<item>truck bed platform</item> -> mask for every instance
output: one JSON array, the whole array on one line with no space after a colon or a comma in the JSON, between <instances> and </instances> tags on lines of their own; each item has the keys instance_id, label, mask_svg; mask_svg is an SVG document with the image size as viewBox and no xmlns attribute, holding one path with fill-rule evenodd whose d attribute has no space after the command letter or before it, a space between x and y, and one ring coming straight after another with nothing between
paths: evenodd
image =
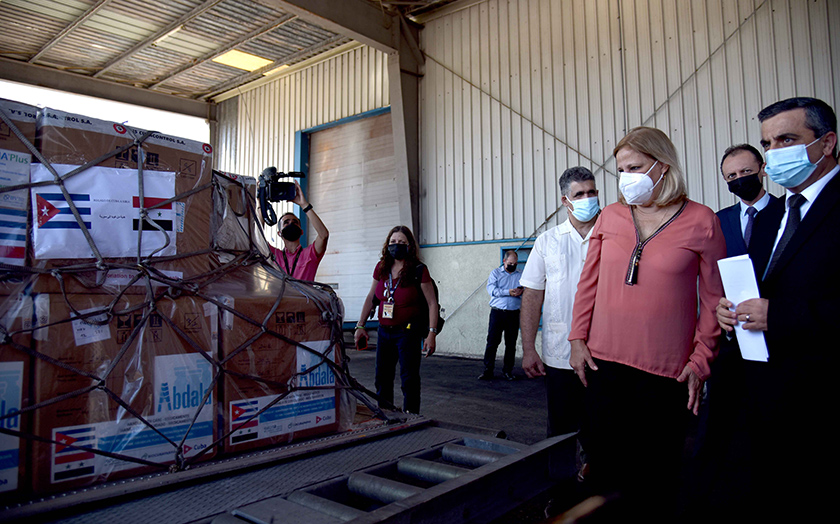
<instances>
[{"instance_id":1,"label":"truck bed platform","mask_svg":"<svg viewBox=\"0 0 840 524\"><path fill-rule=\"evenodd\" d=\"M414 416L394 423L378 423L336 435L197 466L185 471L125 480L3 508L0 512L3 521L37 520L41 522L84 523L211 523L215 524L292 523L457 522L490 522L574 473L574 437L555 437L529 447L495 437L492 433L439 423L420 416Z\"/></svg>"}]
</instances>

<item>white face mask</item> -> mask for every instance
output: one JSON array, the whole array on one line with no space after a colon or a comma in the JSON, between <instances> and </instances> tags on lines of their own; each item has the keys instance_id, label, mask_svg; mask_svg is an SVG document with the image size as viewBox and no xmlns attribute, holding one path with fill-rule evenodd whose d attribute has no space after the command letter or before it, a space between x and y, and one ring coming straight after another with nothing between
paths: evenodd
<instances>
[{"instance_id":1,"label":"white face mask","mask_svg":"<svg viewBox=\"0 0 840 524\"><path fill-rule=\"evenodd\" d=\"M782 148L765 151L766 162L765 171L772 180L786 188L794 188L805 182L816 169L825 156L824 154L817 163L811 163L806 149L823 138L821 137L808 144L799 144Z\"/></svg>"},{"instance_id":2,"label":"white face mask","mask_svg":"<svg viewBox=\"0 0 840 524\"><path fill-rule=\"evenodd\" d=\"M575 218L580 221L585 223L588 222L594 218L600 210L598 199L598 197L590 197L571 201L569 201L575 209L570 211Z\"/></svg>"},{"instance_id":3,"label":"white face mask","mask_svg":"<svg viewBox=\"0 0 840 524\"><path fill-rule=\"evenodd\" d=\"M647 203L651 198L655 188L663 178L664 174L663 172L655 184L648 175L653 168L658 164L658 159L646 173L632 173L624 172L620 173L619 186L621 192L625 200L628 205L641 205Z\"/></svg>"}]
</instances>

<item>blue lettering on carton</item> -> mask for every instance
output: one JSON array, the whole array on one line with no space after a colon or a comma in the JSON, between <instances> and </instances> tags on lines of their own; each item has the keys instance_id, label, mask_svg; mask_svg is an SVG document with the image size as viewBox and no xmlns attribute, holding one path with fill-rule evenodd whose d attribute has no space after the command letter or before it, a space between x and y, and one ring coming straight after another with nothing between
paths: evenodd
<instances>
[{"instance_id":1,"label":"blue lettering on carton","mask_svg":"<svg viewBox=\"0 0 840 524\"><path fill-rule=\"evenodd\" d=\"M296 403L289 405L282 405L278 404L264 412L261 416L261 423L271 422L288 418L331 410L335 408L335 397L332 396L328 398Z\"/></svg>"},{"instance_id":2,"label":"blue lettering on carton","mask_svg":"<svg viewBox=\"0 0 840 524\"><path fill-rule=\"evenodd\" d=\"M157 413L178 410L199 408L211 381L210 376L210 364L205 361L195 361L194 366L178 366L173 369L169 378L174 380L162 380L159 387ZM212 392L203 403L209 407L212 403Z\"/></svg>"},{"instance_id":3,"label":"blue lettering on carton","mask_svg":"<svg viewBox=\"0 0 840 524\"><path fill-rule=\"evenodd\" d=\"M326 362L324 362L308 373L306 373L307 369L308 369L306 364L300 364L299 386L304 387L333 386L335 385L335 377L333 371Z\"/></svg>"},{"instance_id":4,"label":"blue lettering on carton","mask_svg":"<svg viewBox=\"0 0 840 524\"><path fill-rule=\"evenodd\" d=\"M110 436L101 438L98 443L99 449L110 452L117 453L160 445L169 444L163 436L144 426L141 430L128 433ZM188 433L187 440L203 438L211 438L213 434L213 422L197 422ZM157 428L161 433L174 442L180 442L189 428L189 423L165 428Z\"/></svg>"},{"instance_id":5,"label":"blue lettering on carton","mask_svg":"<svg viewBox=\"0 0 840 524\"><path fill-rule=\"evenodd\" d=\"M0 428L19 430L20 418L17 414L19 412L22 393L22 379L23 363L6 363L7 368L0 370Z\"/></svg>"},{"instance_id":6,"label":"blue lettering on carton","mask_svg":"<svg viewBox=\"0 0 840 524\"><path fill-rule=\"evenodd\" d=\"M189 383L183 384L179 386L177 382L170 388L167 382L162 383L157 412L168 411L199 407L207 389L203 382L199 381L197 385ZM211 402L211 396L208 397L204 404L209 406Z\"/></svg>"},{"instance_id":7,"label":"blue lettering on carton","mask_svg":"<svg viewBox=\"0 0 840 524\"><path fill-rule=\"evenodd\" d=\"M20 417L16 414L20 411L13 406L7 406L7 403L5 399L0 399L0 428L17 430L19 427L19 421Z\"/></svg>"}]
</instances>

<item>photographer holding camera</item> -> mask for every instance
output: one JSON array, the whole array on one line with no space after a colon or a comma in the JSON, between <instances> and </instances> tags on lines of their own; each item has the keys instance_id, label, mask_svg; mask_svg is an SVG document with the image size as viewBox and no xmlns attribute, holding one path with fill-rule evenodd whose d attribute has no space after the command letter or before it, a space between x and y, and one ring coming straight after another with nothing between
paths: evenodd
<instances>
[{"instance_id":1,"label":"photographer holding camera","mask_svg":"<svg viewBox=\"0 0 840 524\"><path fill-rule=\"evenodd\" d=\"M329 231L315 212L303 193L299 184L295 181L295 197L290 201L301 207L301 211L305 214L317 233L315 241L303 248L299 242L303 232L299 218L293 212L287 212L280 217L278 225L278 231L283 241L283 249L278 249L270 245L271 251L281 269L293 278L300 280L314 281L319 264L325 253L329 236Z\"/></svg>"}]
</instances>

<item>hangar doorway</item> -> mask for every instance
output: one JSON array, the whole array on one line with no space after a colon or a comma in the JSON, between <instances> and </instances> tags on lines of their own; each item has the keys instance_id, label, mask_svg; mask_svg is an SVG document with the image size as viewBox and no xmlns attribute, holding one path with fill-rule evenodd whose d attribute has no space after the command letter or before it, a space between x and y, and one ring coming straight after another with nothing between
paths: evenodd
<instances>
[{"instance_id":1,"label":"hangar doorway","mask_svg":"<svg viewBox=\"0 0 840 524\"><path fill-rule=\"evenodd\" d=\"M372 281L372 273L381 251L387 232L399 222L398 196L395 171L393 137L390 110L324 128L320 127L309 132L309 161L306 194L330 232L329 246L317 272L316 281L333 285L345 306L345 322L356 322ZM314 238L314 229L307 225L308 238Z\"/></svg>"}]
</instances>

